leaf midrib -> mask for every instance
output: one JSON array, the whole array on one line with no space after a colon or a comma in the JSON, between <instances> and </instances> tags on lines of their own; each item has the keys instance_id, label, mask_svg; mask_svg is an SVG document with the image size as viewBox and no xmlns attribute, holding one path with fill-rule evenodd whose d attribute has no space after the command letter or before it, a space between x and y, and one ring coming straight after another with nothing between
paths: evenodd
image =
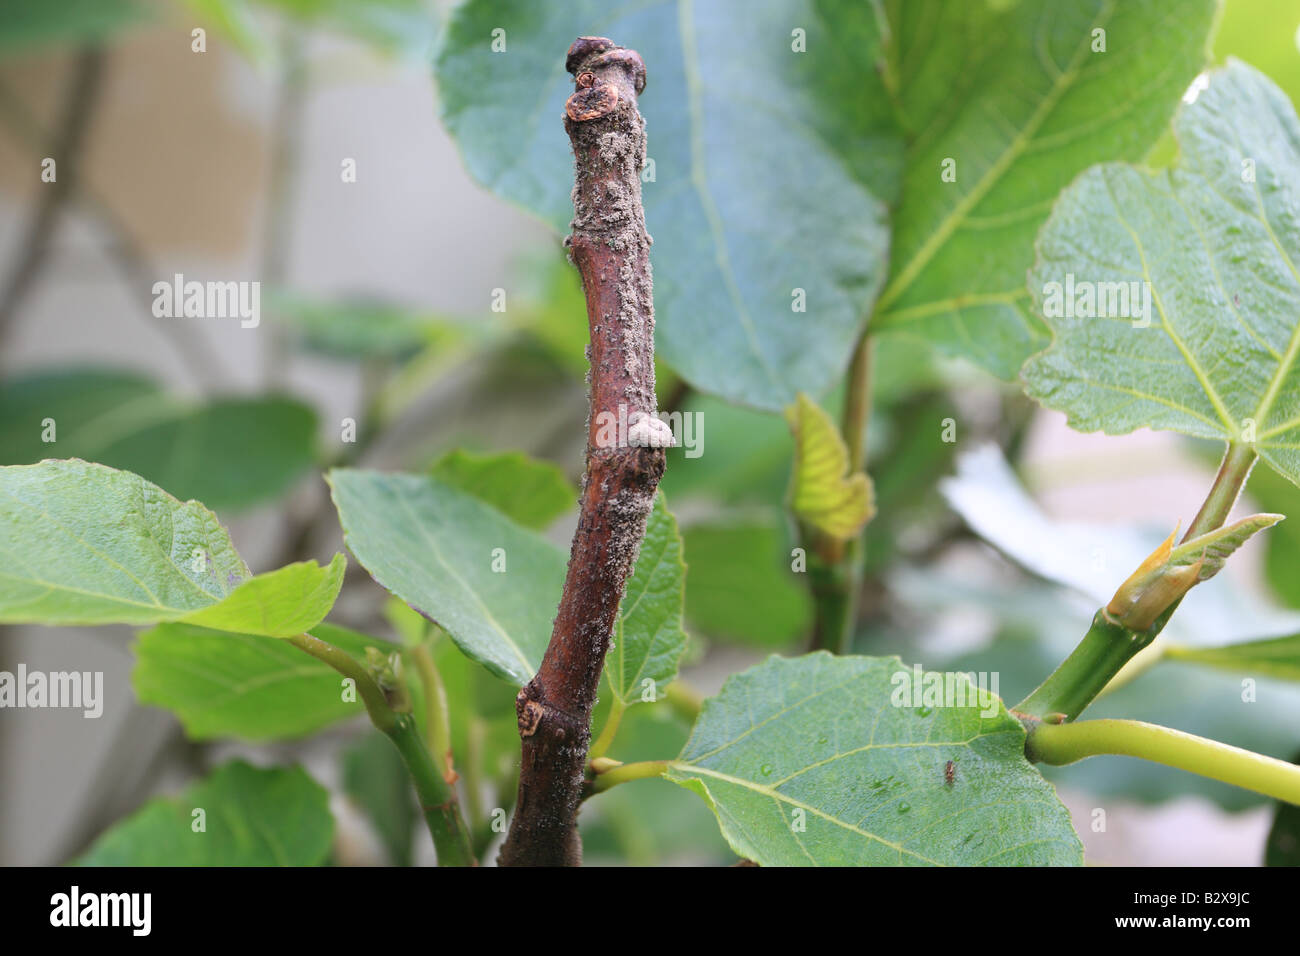
<instances>
[{"instance_id":1,"label":"leaf midrib","mask_svg":"<svg viewBox=\"0 0 1300 956\"><path fill-rule=\"evenodd\" d=\"M1080 45L1068 67L1053 82L1052 87L1023 128L974 187L954 208L883 291L877 305L877 312L883 314L910 287L917 277L962 224L970 212L1000 181L1012 164L1020 157L1031 142L1032 138L1079 76L1081 59L1090 46L1086 38ZM1094 29L1107 23L1115 10L1115 0L1108 0L1105 9L1091 22Z\"/></svg>"},{"instance_id":2,"label":"leaf midrib","mask_svg":"<svg viewBox=\"0 0 1300 956\"><path fill-rule=\"evenodd\" d=\"M496 630L522 663L528 675L524 682L528 680L535 669L516 642L495 618L476 589L469 584L446 560L437 542L429 533L423 522L418 518L404 493L399 490L398 499L412 521L419 529L421 535L431 548L435 559L447 572L473 599L478 606L487 622Z\"/></svg>"},{"instance_id":3,"label":"leaf midrib","mask_svg":"<svg viewBox=\"0 0 1300 956\"><path fill-rule=\"evenodd\" d=\"M669 761L667 768L681 773L712 777L769 797L774 800L791 805L844 829L889 847L899 854L913 857L934 866L944 866L942 862L930 858L838 818L812 805L805 803L762 784L696 765L679 761Z\"/></svg>"},{"instance_id":4,"label":"leaf midrib","mask_svg":"<svg viewBox=\"0 0 1300 956\"><path fill-rule=\"evenodd\" d=\"M752 354L771 383L784 395L790 389L772 367L761 349L756 328L741 295L731 262L722 219L708 190L703 132L702 89L698 62L699 56L693 25L693 0L678 0L678 25L683 57L683 70L687 95L687 114L690 150L690 178L708 225L714 250L714 258Z\"/></svg>"},{"instance_id":5,"label":"leaf midrib","mask_svg":"<svg viewBox=\"0 0 1300 956\"><path fill-rule=\"evenodd\" d=\"M115 567L130 578L151 600L151 604L124 599L111 595L103 595L92 592L83 592L115 601L145 607L153 607L163 610L181 610L184 614L197 608L178 609L162 604L152 590L130 570L106 553L97 548L63 523L46 509L40 508L4 489L6 496L29 510L37 511L40 517L46 519L101 560ZM176 573L178 577L208 599L207 607L222 601L226 595L216 597L183 572L162 549L157 540L150 534L146 533L145 538L157 550L165 565ZM25 580L56 589L73 591L77 589L55 584L34 578L20 578L15 575L5 575L20 580ZM174 517L174 512L169 510L168 515L169 520Z\"/></svg>"}]
</instances>

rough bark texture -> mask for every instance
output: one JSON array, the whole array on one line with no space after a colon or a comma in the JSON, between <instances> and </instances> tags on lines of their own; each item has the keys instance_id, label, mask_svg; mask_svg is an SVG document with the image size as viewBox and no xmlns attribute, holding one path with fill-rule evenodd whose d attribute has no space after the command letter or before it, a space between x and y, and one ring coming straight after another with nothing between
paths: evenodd
<instances>
[{"instance_id":1,"label":"rough bark texture","mask_svg":"<svg viewBox=\"0 0 1300 956\"><path fill-rule=\"evenodd\" d=\"M634 564L665 461L655 402L652 281L640 189L645 153L645 128L635 100L646 81L640 56L603 38L581 37L571 46L565 67L575 76L575 91L566 104L565 126L576 156L575 215L568 244L585 288L590 330L590 409L586 468L580 499L581 511L552 637L537 675L517 696L516 706L522 743L522 763L515 817L499 858L500 865L578 865L582 858L576 821L590 740L590 722L602 668L629 574ZM610 422L632 423L618 442L609 442Z\"/></svg>"}]
</instances>

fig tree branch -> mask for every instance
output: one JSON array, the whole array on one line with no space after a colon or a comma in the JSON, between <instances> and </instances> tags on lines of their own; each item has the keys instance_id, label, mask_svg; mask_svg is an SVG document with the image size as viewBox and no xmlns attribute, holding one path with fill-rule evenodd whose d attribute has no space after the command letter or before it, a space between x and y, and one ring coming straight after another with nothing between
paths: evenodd
<instances>
[{"instance_id":1,"label":"fig tree branch","mask_svg":"<svg viewBox=\"0 0 1300 956\"><path fill-rule=\"evenodd\" d=\"M656 416L653 339L654 319L648 233L645 228L640 177L645 158L645 125L636 102L647 78L640 55L601 37L579 37L569 49L565 66L575 79L575 91L566 103L564 123L576 158L575 215L567 244L584 285L590 333L590 420L578 525L551 640L537 673L516 699L522 756L516 813L499 857L500 865L579 865L582 857L576 822L590 741L590 724L603 664L627 581L642 541L672 432ZM629 423L626 429L610 427L621 420Z\"/></svg>"}]
</instances>

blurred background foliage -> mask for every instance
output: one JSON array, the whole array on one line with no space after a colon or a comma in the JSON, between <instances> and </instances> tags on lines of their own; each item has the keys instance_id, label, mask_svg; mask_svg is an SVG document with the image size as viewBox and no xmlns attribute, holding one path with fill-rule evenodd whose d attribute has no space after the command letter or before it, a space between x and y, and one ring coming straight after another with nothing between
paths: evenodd
<instances>
[{"instance_id":1,"label":"blurred background foliage","mask_svg":"<svg viewBox=\"0 0 1300 956\"><path fill-rule=\"evenodd\" d=\"M408 135L411 124L437 124L431 101L357 121L387 88L422 89L447 4L411 0L3 0L0 24L0 464L27 463L51 456L39 423L57 421L57 457L80 457L135 471L175 494L213 506L260 570L340 550L341 536L320 473L334 463L473 476L483 454L520 452L553 465L528 488L498 489L501 506L558 492L564 516L544 523L557 543L566 543L574 520L570 486L582 469L586 324L581 290L556 237L480 191L456 166L455 148ZM1017 700L1075 644L1102 588L1193 511L1218 449L1147 434L1119 440L1075 436L1012 388L963 363L937 360L922 345L881 341L867 451L879 511L866 536L867 577L854 649L1000 674L1002 696ZM232 754L299 759L338 795L334 862L414 862L425 852L405 776L386 742L357 722L315 739L256 746L187 739L171 717L128 704L75 760L74 730L0 720L3 862L56 862L77 854L102 828L155 793ZM703 456L671 451L663 489L682 526L687 566L688 680L709 693L731 672L769 653L805 650L813 612L805 585L790 569L795 536L785 510L793 443L785 420L696 392L661 365L660 404L702 420ZM1256 862L1261 839L1247 845L1228 812L1255 808L1251 834L1269 827L1272 813L1254 796L1146 763L1107 758L1053 771L1094 858L1116 862L1182 862L1188 845L1221 862ZM1195 591L1169 631L1181 641L1209 643L1300 629L1300 558L1300 489L1260 468L1247 489L1257 508L1292 515L1233 567L1233 580ZM1242 705L1237 677L1171 664L1105 697L1096 712L1150 719L1284 757L1300 746L1300 692L1280 683L1261 684L1259 705ZM589 859L643 863L731 861L708 810L686 791L660 781L617 789L586 808L582 820ZM443 636L436 657L451 697L455 763L482 784L471 797L490 808L511 798L517 754L511 687L472 665ZM1228 0L1212 49L1258 65L1300 103L1300 7L1292 0ZM253 274L263 281L263 322L257 333L204 329L150 316L151 284L179 272L205 277ZM338 200L338 156L303 126L328 127L339 104L349 118L361 183L381 179L391 211L409 199L426 223L351 237L345 223L303 215ZM375 587L353 563L336 623L401 642L427 635L428 623ZM1146 827L1145 805L1191 795L1209 837L1190 839L1176 813L1146 843L1121 824L1108 834L1087 834L1087 809L1116 800ZM631 708L614 756L627 760L676 753L690 725L669 708ZM218 192L223 210L194 204L142 213L142 190L163 166L188 197ZM113 127L124 102L175 83L177 98L150 123ZM5 634L0 663L38 659L58 639ZM202 27L218 75L197 80L184 75L194 27ZM69 630L68 645L130 662L126 632L105 640ZM1036 549L1064 539L1093 573L1058 572ZM1295 862L1295 815L1278 817L1268 853ZM60 155L58 187L38 185L41 157ZM188 136L219 152L211 163L177 145ZM398 245L411 264L402 284L389 280ZM425 146L391 168L365 158ZM328 230L338 259L310 260ZM821 400L836 415L844 390L831 386ZM939 439L946 419L957 422L957 442ZM1150 161L1169 162L1172 146L1163 142ZM330 94L358 89L362 107ZM331 281L331 270L348 272L350 288ZM464 193L475 205L449 208Z\"/></svg>"}]
</instances>

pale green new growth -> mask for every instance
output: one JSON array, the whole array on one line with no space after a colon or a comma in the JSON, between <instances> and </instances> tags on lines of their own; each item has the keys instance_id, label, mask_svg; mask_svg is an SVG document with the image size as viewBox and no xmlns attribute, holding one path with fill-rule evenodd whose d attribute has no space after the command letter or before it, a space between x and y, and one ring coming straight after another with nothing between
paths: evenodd
<instances>
[{"instance_id":1,"label":"pale green new growth","mask_svg":"<svg viewBox=\"0 0 1300 956\"><path fill-rule=\"evenodd\" d=\"M256 634L278 638L292 637L313 628L322 621L337 600L346 569L346 560L342 554L336 554L328 566L323 569L314 561L296 563L249 579L242 583L221 602L177 619L182 622L213 629Z\"/></svg>"},{"instance_id":2,"label":"pale green new growth","mask_svg":"<svg viewBox=\"0 0 1300 956\"><path fill-rule=\"evenodd\" d=\"M1273 526L1286 518L1282 514L1257 514L1249 516L1190 540L1172 549L1168 559L1169 565L1175 567L1200 564L1199 581L1206 581L1222 569L1231 555L1257 533Z\"/></svg>"},{"instance_id":3,"label":"pale green new growth","mask_svg":"<svg viewBox=\"0 0 1300 956\"><path fill-rule=\"evenodd\" d=\"M849 475L850 462L844 440L826 412L801 392L796 404L787 409L786 415L795 439L791 508L796 516L827 535L845 541L855 537L875 514L874 493L870 479L860 471Z\"/></svg>"}]
</instances>

